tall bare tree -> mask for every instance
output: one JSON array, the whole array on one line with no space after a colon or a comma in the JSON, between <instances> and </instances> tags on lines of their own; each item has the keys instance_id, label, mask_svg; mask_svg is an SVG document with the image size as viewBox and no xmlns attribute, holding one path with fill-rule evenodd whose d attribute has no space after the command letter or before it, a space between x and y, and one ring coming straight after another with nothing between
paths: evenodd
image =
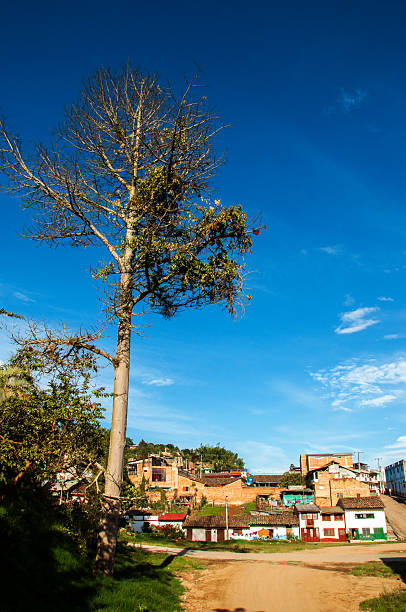
<instances>
[{"instance_id":1,"label":"tall bare tree","mask_svg":"<svg viewBox=\"0 0 406 612\"><path fill-rule=\"evenodd\" d=\"M106 289L105 309L106 323L117 325L117 342L115 355L100 347L101 330L71 334L65 328L58 336L46 328L41 335L33 326L31 337L24 341L26 348L41 349L48 358L78 363L87 350L106 359L114 366L114 393L109 456L106 474L105 494L106 512L100 536L96 564L97 571L112 574L117 535L127 416L131 337L137 315L154 312L170 317L183 308L223 302L233 316L238 304L243 301L243 254L251 250L253 232L241 206L225 206L208 196L209 183L220 163L213 152L213 138L221 128L215 115L207 106L205 97L195 95L194 81L178 99L169 87L162 88L155 77L143 74L128 67L117 73L101 69L83 85L78 102L68 110L63 124L58 128L50 146L37 145L32 155L25 156L20 141L1 120L0 168L8 176L8 189L19 192L26 207L36 208L36 219L30 234L33 239L54 245L69 242L75 247L102 246L106 257L92 272L93 276L102 280Z\"/></svg>"}]
</instances>

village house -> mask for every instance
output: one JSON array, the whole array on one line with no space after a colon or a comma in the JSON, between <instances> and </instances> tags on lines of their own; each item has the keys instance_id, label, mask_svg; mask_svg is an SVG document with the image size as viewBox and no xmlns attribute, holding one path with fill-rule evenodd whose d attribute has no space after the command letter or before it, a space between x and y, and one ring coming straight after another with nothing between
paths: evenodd
<instances>
[{"instance_id":1,"label":"village house","mask_svg":"<svg viewBox=\"0 0 406 612\"><path fill-rule=\"evenodd\" d=\"M271 475L262 474L258 475L252 475L248 476L247 483L253 486L258 487L279 487L283 475L281 474Z\"/></svg>"},{"instance_id":2,"label":"village house","mask_svg":"<svg viewBox=\"0 0 406 612\"><path fill-rule=\"evenodd\" d=\"M362 482L365 482L369 487L371 495L379 495L384 493L386 487L385 478L383 472L378 470L374 470L370 469L368 465L360 462L361 463L354 463L354 469L357 474L357 479Z\"/></svg>"},{"instance_id":3,"label":"village house","mask_svg":"<svg viewBox=\"0 0 406 612\"><path fill-rule=\"evenodd\" d=\"M299 518L300 540L307 542L318 542L322 541L335 542L346 542L346 534L345 513L342 507L334 506L326 506L321 508L315 504L299 504L295 506L295 511Z\"/></svg>"},{"instance_id":4,"label":"village house","mask_svg":"<svg viewBox=\"0 0 406 612\"><path fill-rule=\"evenodd\" d=\"M352 453L320 453L316 454L300 454L300 465L302 476L305 478L309 471L316 470L324 466L332 461L336 462L344 467L352 468L353 466Z\"/></svg>"},{"instance_id":5,"label":"village house","mask_svg":"<svg viewBox=\"0 0 406 612\"><path fill-rule=\"evenodd\" d=\"M298 504L309 504L314 502L314 493L313 489L302 486L290 486L286 489L281 491L280 495L280 499L283 506L288 507L292 507Z\"/></svg>"},{"instance_id":6,"label":"village house","mask_svg":"<svg viewBox=\"0 0 406 612\"><path fill-rule=\"evenodd\" d=\"M368 497L361 497L343 498L338 501L338 505L345 511L346 530L351 534L351 538L356 541L383 540L387 540L387 526L383 501L377 496L372 496Z\"/></svg>"},{"instance_id":7,"label":"village house","mask_svg":"<svg viewBox=\"0 0 406 612\"><path fill-rule=\"evenodd\" d=\"M356 496L365 497L370 497L370 489L368 484L357 480L358 473L351 468L345 467L336 460L332 460L327 464L319 468L308 471L306 475L306 482L308 487L313 489L314 493L314 503L323 506L336 506L339 498Z\"/></svg>"},{"instance_id":8,"label":"village house","mask_svg":"<svg viewBox=\"0 0 406 612\"><path fill-rule=\"evenodd\" d=\"M389 491L391 495L394 495L402 497L406 497L406 460L400 460L385 467L386 486Z\"/></svg>"},{"instance_id":9,"label":"village house","mask_svg":"<svg viewBox=\"0 0 406 612\"><path fill-rule=\"evenodd\" d=\"M230 539L248 540L263 539L285 540L299 537L299 519L291 512L278 512L259 515L230 515L227 520L224 515L210 516L189 516L185 521L183 526L186 531L187 539L197 541L218 542Z\"/></svg>"},{"instance_id":10,"label":"village house","mask_svg":"<svg viewBox=\"0 0 406 612\"><path fill-rule=\"evenodd\" d=\"M131 529L135 532L149 531L152 526L160 528L169 525L178 529L182 529L183 523L187 516L187 513L166 513L159 515L155 511L139 510L128 510L124 515L124 517Z\"/></svg>"}]
</instances>

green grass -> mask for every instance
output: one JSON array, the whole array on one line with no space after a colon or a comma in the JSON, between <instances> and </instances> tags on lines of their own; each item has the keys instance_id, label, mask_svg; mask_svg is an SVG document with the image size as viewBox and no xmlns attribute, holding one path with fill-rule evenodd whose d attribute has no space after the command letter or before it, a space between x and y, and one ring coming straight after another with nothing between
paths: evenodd
<instances>
[{"instance_id":1,"label":"green grass","mask_svg":"<svg viewBox=\"0 0 406 612\"><path fill-rule=\"evenodd\" d=\"M388 593L384 593L379 597L364 601L360 603L360 610L371 612L406 612L406 590L400 588L395 591Z\"/></svg>"},{"instance_id":2,"label":"green grass","mask_svg":"<svg viewBox=\"0 0 406 612\"><path fill-rule=\"evenodd\" d=\"M254 552L261 553L267 553L288 552L325 547L344 546L350 546L350 544L342 543L309 543L298 541L282 541L278 542L257 540L250 541L238 540L233 540L219 543L211 542L210 543L185 540L171 540L157 534L139 533L136 534L123 534L120 536L123 540L141 545L142 543L161 546L186 548L196 550L207 550L228 551L246 553Z\"/></svg>"},{"instance_id":3,"label":"green grass","mask_svg":"<svg viewBox=\"0 0 406 612\"><path fill-rule=\"evenodd\" d=\"M386 564L380 561L372 561L355 567L350 570L350 574L357 576L374 576L391 578L392 577L397 577L406 571L406 563L402 560L397 561L391 561L390 564Z\"/></svg>"},{"instance_id":4,"label":"green grass","mask_svg":"<svg viewBox=\"0 0 406 612\"><path fill-rule=\"evenodd\" d=\"M91 579L96 587L94 595L89 599L88 611L107 610L111 612L173 612L181 609L181 596L184 590L174 572L182 572L201 569L207 566L203 561L161 553L157 554L151 554L121 546L116 560L115 573L114 579L105 577Z\"/></svg>"},{"instance_id":5,"label":"green grass","mask_svg":"<svg viewBox=\"0 0 406 612\"><path fill-rule=\"evenodd\" d=\"M225 506L217 506L205 505L196 513L200 516L216 516L220 514L224 511L225 511Z\"/></svg>"},{"instance_id":6,"label":"green grass","mask_svg":"<svg viewBox=\"0 0 406 612\"><path fill-rule=\"evenodd\" d=\"M250 514L251 511L255 511L257 508L256 502L248 502L244 504L244 511L246 514Z\"/></svg>"}]
</instances>

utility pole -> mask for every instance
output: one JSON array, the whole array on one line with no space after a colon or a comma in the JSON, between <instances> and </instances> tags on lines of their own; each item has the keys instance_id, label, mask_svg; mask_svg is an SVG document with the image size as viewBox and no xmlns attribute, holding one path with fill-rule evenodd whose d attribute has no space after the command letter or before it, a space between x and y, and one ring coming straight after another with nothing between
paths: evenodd
<instances>
[{"instance_id":1,"label":"utility pole","mask_svg":"<svg viewBox=\"0 0 406 612\"><path fill-rule=\"evenodd\" d=\"M200 453L200 478L202 478L202 453Z\"/></svg>"},{"instance_id":2,"label":"utility pole","mask_svg":"<svg viewBox=\"0 0 406 612\"><path fill-rule=\"evenodd\" d=\"M226 495L225 500L225 512L226 530L226 540L229 540L229 535L228 516L228 498Z\"/></svg>"},{"instance_id":3,"label":"utility pole","mask_svg":"<svg viewBox=\"0 0 406 612\"><path fill-rule=\"evenodd\" d=\"M379 481L379 489L382 494L385 490L385 483L384 485L385 479L381 470L382 469L380 463L380 461L383 459L378 457L374 459L377 461L378 471L379 477L378 475Z\"/></svg>"},{"instance_id":4,"label":"utility pole","mask_svg":"<svg viewBox=\"0 0 406 612\"><path fill-rule=\"evenodd\" d=\"M353 454L357 454L357 459L358 467L358 471L360 468L360 454L364 454L364 452L362 451L354 451Z\"/></svg>"}]
</instances>

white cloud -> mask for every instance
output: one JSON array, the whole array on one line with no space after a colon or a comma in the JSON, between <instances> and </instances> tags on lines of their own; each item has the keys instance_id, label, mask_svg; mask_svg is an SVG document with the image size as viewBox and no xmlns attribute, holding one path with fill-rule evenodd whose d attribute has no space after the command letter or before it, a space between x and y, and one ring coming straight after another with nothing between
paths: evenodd
<instances>
[{"instance_id":1,"label":"white cloud","mask_svg":"<svg viewBox=\"0 0 406 612\"><path fill-rule=\"evenodd\" d=\"M400 338L400 335L398 334L388 334L384 336L384 339L390 340L392 339L396 339Z\"/></svg>"},{"instance_id":2,"label":"white cloud","mask_svg":"<svg viewBox=\"0 0 406 612\"><path fill-rule=\"evenodd\" d=\"M157 387L170 386L172 385L176 382L172 379L167 377L161 377L159 378L153 378L149 380L145 380L144 379L143 384L151 386L159 386Z\"/></svg>"},{"instance_id":3,"label":"white cloud","mask_svg":"<svg viewBox=\"0 0 406 612\"><path fill-rule=\"evenodd\" d=\"M327 115L334 115L340 112L341 113L348 114L353 111L359 109L365 102L368 96L368 91L358 88L351 90L347 90L343 88L340 88L335 103L329 105L324 108L324 113Z\"/></svg>"},{"instance_id":4,"label":"white cloud","mask_svg":"<svg viewBox=\"0 0 406 612\"><path fill-rule=\"evenodd\" d=\"M326 253L330 255L336 255L341 252L341 247L337 245L333 245L335 246L331 246L319 247L319 250Z\"/></svg>"},{"instance_id":5,"label":"white cloud","mask_svg":"<svg viewBox=\"0 0 406 612\"><path fill-rule=\"evenodd\" d=\"M341 323L334 331L338 334L349 334L358 332L378 323L379 323L379 319L366 318L371 314L379 310L377 307L363 307L340 315Z\"/></svg>"},{"instance_id":6,"label":"white cloud","mask_svg":"<svg viewBox=\"0 0 406 612\"><path fill-rule=\"evenodd\" d=\"M395 300L391 297L380 296L379 298L378 296L378 300L384 302L392 302Z\"/></svg>"},{"instance_id":7,"label":"white cloud","mask_svg":"<svg viewBox=\"0 0 406 612\"><path fill-rule=\"evenodd\" d=\"M20 300L27 303L30 302L35 302L35 300L31 298L20 292L15 292L13 293L14 297L15 297Z\"/></svg>"},{"instance_id":8,"label":"white cloud","mask_svg":"<svg viewBox=\"0 0 406 612\"><path fill-rule=\"evenodd\" d=\"M399 436L395 442L394 444L389 445L385 446L385 448L390 449L406 449L406 435L402 436Z\"/></svg>"},{"instance_id":9,"label":"white cloud","mask_svg":"<svg viewBox=\"0 0 406 612\"><path fill-rule=\"evenodd\" d=\"M355 300L350 294L346 294L345 297L344 302L343 302L345 306L350 307L354 305L356 301Z\"/></svg>"},{"instance_id":10,"label":"white cloud","mask_svg":"<svg viewBox=\"0 0 406 612\"><path fill-rule=\"evenodd\" d=\"M396 395L387 394L387 395L378 396L378 397L371 399L363 400L361 401L361 405L370 406L383 406L391 402L396 399L398 399Z\"/></svg>"},{"instance_id":11,"label":"white cloud","mask_svg":"<svg viewBox=\"0 0 406 612\"><path fill-rule=\"evenodd\" d=\"M378 364L372 361L362 365L356 362L348 362L327 370L321 370L310 375L328 390L333 409L346 411L361 407L381 408L393 401L402 399L406 390L406 361L403 357L395 361Z\"/></svg>"},{"instance_id":12,"label":"white cloud","mask_svg":"<svg viewBox=\"0 0 406 612\"><path fill-rule=\"evenodd\" d=\"M360 107L364 103L367 98L368 94L366 91L359 88L351 91L341 88L338 100L338 104L340 104L343 110L347 113Z\"/></svg>"}]
</instances>

